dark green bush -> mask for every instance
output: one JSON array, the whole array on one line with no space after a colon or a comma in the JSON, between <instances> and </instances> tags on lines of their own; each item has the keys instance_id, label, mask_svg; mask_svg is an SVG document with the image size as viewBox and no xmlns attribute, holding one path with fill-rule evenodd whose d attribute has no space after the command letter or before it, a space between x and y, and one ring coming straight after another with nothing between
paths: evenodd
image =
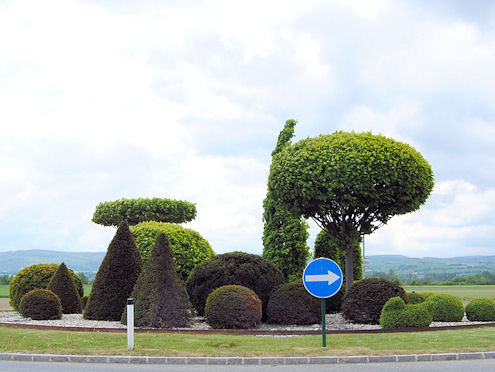
<instances>
[{"instance_id":1,"label":"dark green bush","mask_svg":"<svg viewBox=\"0 0 495 372\"><path fill-rule=\"evenodd\" d=\"M125 307L127 299L130 295L141 270L142 266L142 259L133 237L129 229L128 224L124 221L120 225L97 272L88 301L83 313L84 319L103 320L120 320Z\"/></svg>"},{"instance_id":2,"label":"dark green bush","mask_svg":"<svg viewBox=\"0 0 495 372\"><path fill-rule=\"evenodd\" d=\"M277 287L271 294L268 302L266 311L267 315L267 323L291 325L303 325L320 323L321 319L320 301L308 293L302 282L290 282Z\"/></svg>"},{"instance_id":3,"label":"dark green bush","mask_svg":"<svg viewBox=\"0 0 495 372\"><path fill-rule=\"evenodd\" d=\"M326 313L328 314L337 313L341 312L342 308L343 301L345 294L345 289L343 285L340 290L334 295L325 299L325 303Z\"/></svg>"},{"instance_id":4,"label":"dark green bush","mask_svg":"<svg viewBox=\"0 0 495 372\"><path fill-rule=\"evenodd\" d=\"M432 296L424 301L433 317L433 321L454 322L458 322L462 321L464 314L464 307L462 301L457 297L453 295L447 294L439 294Z\"/></svg>"},{"instance_id":5,"label":"dark green bush","mask_svg":"<svg viewBox=\"0 0 495 372\"><path fill-rule=\"evenodd\" d=\"M34 320L46 320L61 319L62 315L62 309L61 302L58 296L50 290L42 289L34 289L25 294L20 301L19 311L22 316L30 318Z\"/></svg>"},{"instance_id":6,"label":"dark green bush","mask_svg":"<svg viewBox=\"0 0 495 372\"><path fill-rule=\"evenodd\" d=\"M57 271L58 265L54 264L36 264L24 268L17 273L11 281L9 285L9 293L10 305L17 311L19 311L20 302L23 295L34 289L46 289L52 277L55 273ZM81 279L69 268L69 272L75 283L77 288L78 294L82 297L84 291Z\"/></svg>"},{"instance_id":7,"label":"dark green bush","mask_svg":"<svg viewBox=\"0 0 495 372\"><path fill-rule=\"evenodd\" d=\"M185 286L176 270L168 240L165 234L160 234L158 237L150 259L146 261L134 287L131 297L135 300L134 311L135 326L141 327L168 328L181 327L185 327L189 325L192 307L189 302ZM121 321L126 325L127 317L126 310L124 310Z\"/></svg>"},{"instance_id":8,"label":"dark green bush","mask_svg":"<svg viewBox=\"0 0 495 372\"><path fill-rule=\"evenodd\" d=\"M117 226L125 219L129 225L134 225L141 222L150 221L154 221L180 223L192 221L196 216L196 208L194 204L186 201L182 201L158 198L147 199L145 198L137 199L123 199L115 201L101 203L97 206L92 219L93 222L106 226Z\"/></svg>"},{"instance_id":9,"label":"dark green bush","mask_svg":"<svg viewBox=\"0 0 495 372\"><path fill-rule=\"evenodd\" d=\"M400 297L394 297L389 299L383 307L380 317L380 326L385 329L406 328L412 328L427 327L431 324L433 320L432 316L425 303L409 304L405 304L404 300Z\"/></svg>"},{"instance_id":10,"label":"dark green bush","mask_svg":"<svg viewBox=\"0 0 495 372\"><path fill-rule=\"evenodd\" d=\"M417 304L425 302L425 298L422 294L414 292L410 292L412 293L407 293L407 294L409 301L410 304Z\"/></svg>"},{"instance_id":11,"label":"dark green bush","mask_svg":"<svg viewBox=\"0 0 495 372\"><path fill-rule=\"evenodd\" d=\"M473 321L495 321L495 300L488 298L475 298L467 305L465 309L466 315L468 320Z\"/></svg>"},{"instance_id":12,"label":"dark green bush","mask_svg":"<svg viewBox=\"0 0 495 372\"><path fill-rule=\"evenodd\" d=\"M246 287L238 285L227 285L215 289L207 298L205 309L205 315L206 321L212 328L221 329L242 329L255 328L260 324L262 316L262 303L258 296L250 289Z\"/></svg>"},{"instance_id":13,"label":"dark green bush","mask_svg":"<svg viewBox=\"0 0 495 372\"><path fill-rule=\"evenodd\" d=\"M283 274L270 262L258 256L241 252L233 252L216 256L195 267L188 278L187 287L191 302L199 315L203 315L207 297L211 292L217 288L225 285L234 284L245 286L253 290L261 300L265 309L270 295L273 289L284 282Z\"/></svg>"},{"instance_id":14,"label":"dark green bush","mask_svg":"<svg viewBox=\"0 0 495 372\"><path fill-rule=\"evenodd\" d=\"M81 299L81 305L83 312L85 308L86 307L89 296L88 295L84 295Z\"/></svg>"},{"instance_id":15,"label":"dark green bush","mask_svg":"<svg viewBox=\"0 0 495 372\"><path fill-rule=\"evenodd\" d=\"M184 228L176 224L152 221L140 223L130 227L144 262L150 257L156 240L159 234L165 234L168 238L176 266L183 280L185 281L194 267L214 256L214 253L210 245L200 234L193 230Z\"/></svg>"},{"instance_id":16,"label":"dark green bush","mask_svg":"<svg viewBox=\"0 0 495 372\"><path fill-rule=\"evenodd\" d=\"M62 306L62 310L64 314L82 313L81 299L78 293L74 282L68 271L67 266L62 262L50 281L47 288L49 290L56 294L60 299Z\"/></svg>"},{"instance_id":17,"label":"dark green bush","mask_svg":"<svg viewBox=\"0 0 495 372\"><path fill-rule=\"evenodd\" d=\"M362 280L355 282L347 292L344 298L342 309L344 316L349 320L358 323L363 323L378 324L383 306L390 298L398 296L408 303L407 295L403 288L396 284L385 279L379 278L367 278Z\"/></svg>"}]
</instances>

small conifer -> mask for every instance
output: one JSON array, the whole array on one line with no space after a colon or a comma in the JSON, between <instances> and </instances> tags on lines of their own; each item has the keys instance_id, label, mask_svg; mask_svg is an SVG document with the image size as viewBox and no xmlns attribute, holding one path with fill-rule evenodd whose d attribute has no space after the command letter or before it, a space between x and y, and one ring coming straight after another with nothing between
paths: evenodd
<instances>
[{"instance_id":1,"label":"small conifer","mask_svg":"<svg viewBox=\"0 0 495 372\"><path fill-rule=\"evenodd\" d=\"M129 229L127 222L123 221L119 226L115 235L109 246L108 250L96 275L90 295L85 309L83 314L85 319L102 320L108 320L113 321L121 319L121 315L125 307L127 299L130 295L141 270L142 266L142 259L133 237Z\"/></svg>"},{"instance_id":2,"label":"small conifer","mask_svg":"<svg viewBox=\"0 0 495 372\"><path fill-rule=\"evenodd\" d=\"M157 239L150 258L144 264L143 269L135 285L132 295L135 301L135 307L134 311L135 317L134 324L139 327L167 328L180 327L185 327L189 325L191 313L191 307L184 284L182 280L177 272L176 267L169 244L168 237L164 234L160 234ZM122 322L126 323L126 314L125 311L122 317Z\"/></svg>"},{"instance_id":3,"label":"small conifer","mask_svg":"<svg viewBox=\"0 0 495 372\"><path fill-rule=\"evenodd\" d=\"M76 286L65 264L62 261L49 283L47 289L59 296L61 302L63 314L81 313L82 311L81 299L77 291Z\"/></svg>"}]
</instances>

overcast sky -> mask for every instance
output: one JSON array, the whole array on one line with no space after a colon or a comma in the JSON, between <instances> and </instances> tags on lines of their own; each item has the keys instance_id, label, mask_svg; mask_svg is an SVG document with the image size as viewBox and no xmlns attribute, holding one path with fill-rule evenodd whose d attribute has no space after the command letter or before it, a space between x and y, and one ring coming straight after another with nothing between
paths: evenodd
<instances>
[{"instance_id":1,"label":"overcast sky","mask_svg":"<svg viewBox=\"0 0 495 372\"><path fill-rule=\"evenodd\" d=\"M495 255L495 2L479 0L427 1L374 0L310 1L132 1L114 0L0 1L0 250L49 249L67 251L105 251L116 229L90 222L97 203L125 198L160 197L196 202L198 213L196 220L184 226L197 230L218 254L236 250L262 254L262 209L271 157L278 135L287 119L298 119L295 141L341 130L382 134L413 145L432 164L436 185L430 198L418 212L393 218L390 223L366 238L366 254L400 254L415 256ZM313 224L309 246L318 232Z\"/></svg>"}]
</instances>

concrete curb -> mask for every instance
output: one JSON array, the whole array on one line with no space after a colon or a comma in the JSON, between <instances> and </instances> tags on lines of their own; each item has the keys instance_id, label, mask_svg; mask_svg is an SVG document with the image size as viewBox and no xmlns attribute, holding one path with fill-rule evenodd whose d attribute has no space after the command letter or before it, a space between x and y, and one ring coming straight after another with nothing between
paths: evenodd
<instances>
[{"instance_id":1,"label":"concrete curb","mask_svg":"<svg viewBox=\"0 0 495 372\"><path fill-rule=\"evenodd\" d=\"M159 357L137 356L95 356L73 355L35 354L9 353L0 353L0 360L19 361L54 362L93 363L147 364L180 365L294 365L320 364L381 363L435 361L489 359L495 359L495 352L476 352L474 353L454 353L432 354L402 355L372 356L330 356L308 357Z\"/></svg>"}]
</instances>

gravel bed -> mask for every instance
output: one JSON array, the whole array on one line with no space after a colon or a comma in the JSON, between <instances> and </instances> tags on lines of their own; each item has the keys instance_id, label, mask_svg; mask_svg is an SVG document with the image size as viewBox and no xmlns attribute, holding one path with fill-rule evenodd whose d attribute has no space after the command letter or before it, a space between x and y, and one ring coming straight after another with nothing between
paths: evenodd
<instances>
[{"instance_id":1,"label":"gravel bed","mask_svg":"<svg viewBox=\"0 0 495 372\"><path fill-rule=\"evenodd\" d=\"M34 320L22 317L18 312L0 312L0 323L41 325L64 327L99 328L126 328L126 326L117 321L103 321L87 320L83 319L81 314L64 314L60 320ZM344 319L341 313L335 314L326 314L326 330L367 330L380 329L379 325L362 324L352 323ZM321 329L321 325L317 324L304 326L292 326L268 324L262 324L258 329L265 331L305 331L309 330L313 331L317 331ZM459 326L471 324L481 324L490 322L469 322L465 316L462 322L433 322L430 327ZM186 329L201 330L207 330L212 328L205 322L203 317L194 317L191 327Z\"/></svg>"}]
</instances>

